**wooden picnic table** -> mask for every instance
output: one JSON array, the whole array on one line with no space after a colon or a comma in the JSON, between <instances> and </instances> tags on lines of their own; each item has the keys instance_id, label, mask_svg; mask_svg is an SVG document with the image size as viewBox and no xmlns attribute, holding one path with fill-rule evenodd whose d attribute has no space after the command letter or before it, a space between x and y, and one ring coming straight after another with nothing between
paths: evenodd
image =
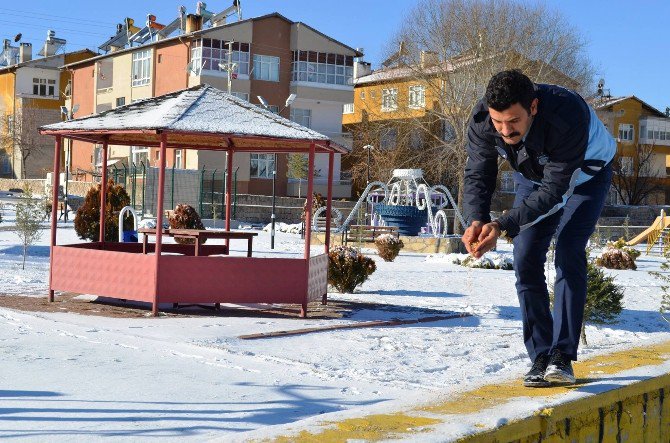
<instances>
[{"instance_id":1,"label":"wooden picnic table","mask_svg":"<svg viewBox=\"0 0 670 443\"><path fill-rule=\"evenodd\" d=\"M236 239L247 239L247 257L252 257L253 243L253 238L259 233L249 232L217 230L179 229L163 229L163 234L179 238L189 238L194 239L195 247L195 256L200 256L201 248L204 242L208 239L223 239L227 240ZM142 228L137 231L143 235L143 253L147 254L148 235L156 235L157 230L152 228Z\"/></svg>"}]
</instances>

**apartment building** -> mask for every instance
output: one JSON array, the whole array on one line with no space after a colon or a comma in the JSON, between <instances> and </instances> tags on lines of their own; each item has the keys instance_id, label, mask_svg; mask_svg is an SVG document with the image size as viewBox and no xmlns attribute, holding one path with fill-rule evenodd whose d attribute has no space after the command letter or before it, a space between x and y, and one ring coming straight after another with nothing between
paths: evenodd
<instances>
[{"instance_id":1,"label":"apartment building","mask_svg":"<svg viewBox=\"0 0 670 443\"><path fill-rule=\"evenodd\" d=\"M616 97L602 96L595 99L592 103L599 117L617 141L617 150L621 162L623 174L633 174L640 157L639 153L641 148L647 147L651 149L651 156L646 167L637 173L654 179L660 186L660 191L655 193L646 199L646 204L667 204L670 200L670 176L666 171L670 171L670 117L637 97L633 95L624 97ZM611 193L610 202L617 204L628 203L621 200L615 193Z\"/></svg>"},{"instance_id":2,"label":"apartment building","mask_svg":"<svg viewBox=\"0 0 670 443\"><path fill-rule=\"evenodd\" d=\"M94 57L95 53L89 50L70 52L63 52L66 41L56 37L54 32L49 30L47 38L33 58L33 44L26 42L18 42L20 35L13 41L4 39L0 56L0 178L43 178L53 167L53 140L39 134L37 128L45 124L54 123L62 120L61 106L65 105L65 94L68 88L70 74L59 69L63 65Z\"/></svg>"},{"instance_id":3,"label":"apartment building","mask_svg":"<svg viewBox=\"0 0 670 443\"><path fill-rule=\"evenodd\" d=\"M278 13L226 23L226 10L218 14L209 13L199 5L197 13L187 15L182 7L178 18L167 26L160 25L153 16L149 16L145 27L140 29L129 19L117 27L117 34L99 48L107 54L80 62L68 64L63 68L73 74L71 104L80 106L76 117L98 113L139 100L201 84L208 84L256 104L264 106L341 143L341 122L343 105L352 101L354 58L362 56L361 52L338 41L301 22L294 22ZM234 169L237 173L237 192L269 195L272 190L273 155L257 154L240 154L235 156ZM225 169L225 157L220 153L212 151L168 150L167 166L177 168L219 170ZM158 149L140 147L110 146L110 163L157 165ZM101 163L99 147L75 141L72 156L72 172L95 172ZM298 186L287 179L287 156L277 155L277 195L298 195ZM340 180L341 158L337 153L334 168L334 197L350 197L350 184ZM316 187L316 192L326 192L327 155L318 154L315 163L316 172L321 171L324 178ZM289 96L294 100L287 105Z\"/></svg>"}]
</instances>

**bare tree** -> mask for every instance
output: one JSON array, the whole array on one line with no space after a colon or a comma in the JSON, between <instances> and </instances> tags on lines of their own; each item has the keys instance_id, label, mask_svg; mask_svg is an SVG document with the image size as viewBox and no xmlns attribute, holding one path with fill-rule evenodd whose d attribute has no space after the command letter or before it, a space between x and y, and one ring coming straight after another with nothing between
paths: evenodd
<instances>
[{"instance_id":1,"label":"bare tree","mask_svg":"<svg viewBox=\"0 0 670 443\"><path fill-rule=\"evenodd\" d=\"M44 111L34 106L30 100L23 100L22 106L18 106L12 117L9 121L5 130L0 133L0 145L7 155L13 157L18 154L21 161L21 178L26 178L26 173L29 160L32 160L41 155L46 153L45 142L45 137L39 134L38 127L49 121L44 121Z\"/></svg>"},{"instance_id":2,"label":"bare tree","mask_svg":"<svg viewBox=\"0 0 670 443\"><path fill-rule=\"evenodd\" d=\"M507 0L422 0L407 16L403 25L388 46L396 48L403 42L402 49L392 57L407 71L407 76L425 86L427 115L409 119L409 124L423 132L424 141L422 161L413 166L423 168L426 175L458 188L459 201L462 201L462 186L466 155L465 149L467 126L472 109L483 94L490 77L501 70L515 68L521 70L534 81L560 84L576 89L584 94L593 77L593 69L585 54L585 43L577 30L572 27L562 15L537 4L528 4Z\"/></svg>"},{"instance_id":3,"label":"bare tree","mask_svg":"<svg viewBox=\"0 0 670 443\"><path fill-rule=\"evenodd\" d=\"M614 174L612 186L620 199L624 204L631 205L637 205L646 204L648 199L658 193L665 191L661 180L664 175L665 160L663 155L662 165L660 167L654 162L655 156L653 145L642 145L636 144L633 152L631 156L617 155L613 163L613 170Z\"/></svg>"}]
</instances>

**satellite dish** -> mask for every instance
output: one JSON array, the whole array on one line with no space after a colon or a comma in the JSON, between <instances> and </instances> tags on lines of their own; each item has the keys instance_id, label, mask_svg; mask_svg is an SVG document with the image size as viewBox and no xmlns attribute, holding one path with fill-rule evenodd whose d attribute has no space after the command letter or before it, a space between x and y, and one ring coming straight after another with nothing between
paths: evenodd
<instances>
[{"instance_id":1,"label":"satellite dish","mask_svg":"<svg viewBox=\"0 0 670 443\"><path fill-rule=\"evenodd\" d=\"M19 42L22 36L22 33L18 33L14 38L14 42Z\"/></svg>"}]
</instances>

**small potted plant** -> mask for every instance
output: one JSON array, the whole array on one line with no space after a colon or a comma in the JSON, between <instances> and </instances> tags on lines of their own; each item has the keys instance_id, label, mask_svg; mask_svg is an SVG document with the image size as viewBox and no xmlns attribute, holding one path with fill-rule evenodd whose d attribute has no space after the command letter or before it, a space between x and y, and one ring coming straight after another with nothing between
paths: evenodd
<instances>
[{"instance_id":1,"label":"small potted plant","mask_svg":"<svg viewBox=\"0 0 670 443\"><path fill-rule=\"evenodd\" d=\"M383 259L388 262L392 262L398 255L400 251L404 246L403 241L391 234L383 234L376 237L375 241L375 245L377 249L379 256Z\"/></svg>"},{"instance_id":2,"label":"small potted plant","mask_svg":"<svg viewBox=\"0 0 670 443\"><path fill-rule=\"evenodd\" d=\"M168 220L171 229L204 229L204 226L198 213L192 206L185 204L178 204L169 216ZM175 237L175 241L180 244L194 244L196 239L190 238L183 238ZM200 242L204 244L205 238Z\"/></svg>"}]
</instances>

